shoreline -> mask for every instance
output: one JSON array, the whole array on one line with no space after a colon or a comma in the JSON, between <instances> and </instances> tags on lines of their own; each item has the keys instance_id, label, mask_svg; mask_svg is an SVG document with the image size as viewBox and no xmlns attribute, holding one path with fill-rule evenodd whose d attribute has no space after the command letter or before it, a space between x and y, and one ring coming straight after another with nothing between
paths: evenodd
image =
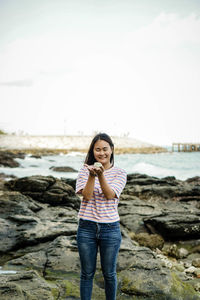
<instances>
[{"instance_id":1,"label":"shoreline","mask_svg":"<svg viewBox=\"0 0 200 300\"><path fill-rule=\"evenodd\" d=\"M87 153L90 143L93 137L91 136L26 136L4 135L0 135L0 151L3 152L7 151L11 152L15 154L21 152L28 154L43 155L55 155L61 153L66 154L70 152L76 152ZM159 146L150 144L136 139L125 137L112 137L115 147L115 154L126 154L128 153L133 154L139 153L144 154L169 152L166 148Z\"/></svg>"},{"instance_id":2,"label":"shoreline","mask_svg":"<svg viewBox=\"0 0 200 300\"><path fill-rule=\"evenodd\" d=\"M73 152L87 153L88 149L71 148L69 149L56 149L38 148L34 148L16 149L4 148L0 148L0 153L3 152L9 152L13 154L17 154L21 153L28 154L45 156L50 155L67 154ZM147 147L141 148L143 147L139 148L115 148L114 153L117 154L150 154L163 153L170 152L166 149L161 147Z\"/></svg>"}]
</instances>

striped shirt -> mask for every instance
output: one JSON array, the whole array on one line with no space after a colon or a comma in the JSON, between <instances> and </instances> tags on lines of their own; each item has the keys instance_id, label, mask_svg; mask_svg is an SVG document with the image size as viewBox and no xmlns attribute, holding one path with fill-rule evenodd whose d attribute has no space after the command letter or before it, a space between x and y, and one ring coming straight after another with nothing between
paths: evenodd
<instances>
[{"instance_id":1,"label":"striped shirt","mask_svg":"<svg viewBox=\"0 0 200 300\"><path fill-rule=\"evenodd\" d=\"M96 222L103 223L109 223L119 221L118 206L119 198L122 191L125 186L127 177L126 172L122 169L114 166L104 171L104 175L106 179L107 183L108 183L115 193L115 198L110 199L106 199L103 193L99 182L98 177L95 177L95 183L93 195L91 199L89 200L82 199L80 209L78 214L78 218L80 218ZM76 185L76 193L81 193L81 190L84 189L88 179L89 173L88 169L84 165L80 171L77 178Z\"/></svg>"}]
</instances>

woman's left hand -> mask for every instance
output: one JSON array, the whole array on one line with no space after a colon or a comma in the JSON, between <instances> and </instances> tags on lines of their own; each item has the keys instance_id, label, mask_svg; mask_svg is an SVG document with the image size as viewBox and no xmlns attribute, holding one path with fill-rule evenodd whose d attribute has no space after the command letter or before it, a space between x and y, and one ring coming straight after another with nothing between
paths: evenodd
<instances>
[{"instance_id":1,"label":"woman's left hand","mask_svg":"<svg viewBox=\"0 0 200 300\"><path fill-rule=\"evenodd\" d=\"M99 176L101 176L102 175L104 171L104 167L102 166L100 167L94 167L95 173Z\"/></svg>"}]
</instances>

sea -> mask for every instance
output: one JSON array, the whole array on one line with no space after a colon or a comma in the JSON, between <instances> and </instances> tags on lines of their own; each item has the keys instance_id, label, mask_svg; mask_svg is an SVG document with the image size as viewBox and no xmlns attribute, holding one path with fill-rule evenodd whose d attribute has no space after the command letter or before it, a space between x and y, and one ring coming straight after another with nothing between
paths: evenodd
<instances>
[{"instance_id":1,"label":"sea","mask_svg":"<svg viewBox=\"0 0 200 300\"><path fill-rule=\"evenodd\" d=\"M169 147L165 147L169 151L165 153L149 154L119 154L114 156L115 165L124 169L128 174L139 173L161 178L169 176L173 176L181 180L185 180L192 177L200 176L200 152L172 152ZM43 176L51 175L58 178L76 178L79 170L84 163L85 158L85 154L78 152L69 152L71 153L57 155L43 156L40 158L35 158L28 154L24 159L16 159L19 163L21 167L14 168L0 167L0 173L22 177L34 175L45 175ZM53 167L57 167L59 166L66 166L71 167L77 172L56 172L49 168Z\"/></svg>"}]
</instances>

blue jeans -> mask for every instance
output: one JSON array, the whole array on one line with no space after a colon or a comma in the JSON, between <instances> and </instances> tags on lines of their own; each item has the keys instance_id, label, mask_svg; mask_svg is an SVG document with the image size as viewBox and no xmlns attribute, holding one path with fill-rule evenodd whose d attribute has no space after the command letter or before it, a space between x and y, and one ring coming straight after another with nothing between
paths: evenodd
<instances>
[{"instance_id":1,"label":"blue jeans","mask_svg":"<svg viewBox=\"0 0 200 300\"><path fill-rule=\"evenodd\" d=\"M81 300L91 300L92 291L93 283L93 279L96 269L96 263L98 248L99 247L100 252L100 256L101 266L104 278L105 292L106 296L106 300L116 300L117 285L117 281L116 268L117 258L121 242L121 235L119 222L107 223L98 223L91 221L80 219L79 224L77 235L77 241L81 265L80 288Z\"/></svg>"}]
</instances>

